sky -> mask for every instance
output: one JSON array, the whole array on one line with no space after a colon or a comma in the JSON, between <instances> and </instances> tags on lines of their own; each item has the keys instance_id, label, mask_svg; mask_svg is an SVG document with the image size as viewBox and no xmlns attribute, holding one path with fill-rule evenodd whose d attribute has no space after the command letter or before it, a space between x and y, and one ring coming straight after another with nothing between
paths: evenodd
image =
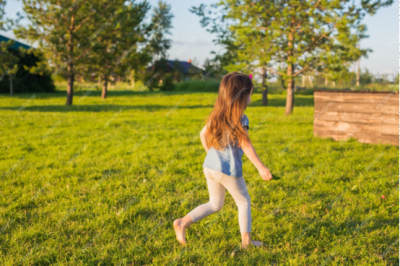
<instances>
[{"instance_id":1,"label":"sky","mask_svg":"<svg viewBox=\"0 0 400 266\"><path fill-rule=\"evenodd\" d=\"M209 5L218 2L217 0L192 0L188 1L178 0L168 0L166 1L171 7L171 11L175 17L172 20L173 28L171 31L172 46L168 52L169 59L173 60L178 59L184 61L191 59L194 64L203 65L206 58L213 58L211 51L222 52L222 47L215 45L212 41L216 36L206 31L206 29L201 27L199 17L189 11L192 6L198 6L202 3ZM397 75L399 66L398 64L399 42L399 2L395 1L391 6L382 8L374 15L365 19L365 23L367 26L369 38L364 39L360 43L361 48L369 48L373 50L367 58L362 58L359 65L362 69L367 68L370 72L375 73ZM22 2L15 0L8 0L5 9L7 17L14 18L18 11L22 13ZM0 32L0 34L15 39L14 33L10 32ZM153 6L157 6L158 0L147 0Z\"/></svg>"}]
</instances>

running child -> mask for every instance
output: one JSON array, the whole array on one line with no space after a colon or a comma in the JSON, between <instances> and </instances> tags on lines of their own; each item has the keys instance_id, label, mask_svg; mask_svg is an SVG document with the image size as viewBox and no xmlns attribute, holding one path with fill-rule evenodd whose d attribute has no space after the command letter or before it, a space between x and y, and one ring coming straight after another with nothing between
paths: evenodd
<instances>
[{"instance_id":1,"label":"running child","mask_svg":"<svg viewBox=\"0 0 400 266\"><path fill-rule=\"evenodd\" d=\"M262 179L266 181L271 180L272 176L269 170L260 160L249 138L248 130L249 128L249 120L244 113L245 110L250 103L254 88L251 75L249 76L240 73L234 72L224 76L219 87L219 93L216 102L212 111L206 120L206 124L200 133L201 142L207 153L203 166L204 173L206 178L209 194L209 202L201 205L195 208L182 218L174 220L173 224L177 239L182 245L186 245L185 230L191 226L191 224L200 220L209 215L219 211L223 208L226 189L232 195L238 208L238 213L239 225L242 238L242 247L246 249L249 245L260 246L264 244L259 241L255 241L251 240L251 210L250 198L242 172L242 155L244 153L257 169Z\"/></svg>"}]
</instances>

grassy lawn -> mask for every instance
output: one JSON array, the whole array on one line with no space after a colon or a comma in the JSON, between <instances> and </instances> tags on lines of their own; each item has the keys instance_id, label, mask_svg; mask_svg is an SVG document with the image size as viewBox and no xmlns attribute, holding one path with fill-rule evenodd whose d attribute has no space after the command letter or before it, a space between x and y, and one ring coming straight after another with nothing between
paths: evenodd
<instances>
[{"instance_id":1,"label":"grassy lawn","mask_svg":"<svg viewBox=\"0 0 400 266\"><path fill-rule=\"evenodd\" d=\"M117 90L109 92L108 100L101 100L99 91L75 93L74 106L65 106L65 93L8 96L0 95L0 151L0 265L267 265L399 265L398 147L387 145L360 144L353 139L342 143L313 137L313 95L296 95L294 114L284 117L285 95L271 94L269 107L261 107L261 94L254 94L252 103L245 112L249 118L251 139L262 161L280 179L264 182L245 155L243 170L252 202L253 239L265 242L264 248L241 250L237 208L228 191L223 210L192 225L187 233L188 247L181 247L176 240L172 225L173 220L186 214L195 207L208 201L208 193L202 165L206 154L199 139L199 133L216 99L216 93L173 92L134 92Z\"/></svg>"}]
</instances>

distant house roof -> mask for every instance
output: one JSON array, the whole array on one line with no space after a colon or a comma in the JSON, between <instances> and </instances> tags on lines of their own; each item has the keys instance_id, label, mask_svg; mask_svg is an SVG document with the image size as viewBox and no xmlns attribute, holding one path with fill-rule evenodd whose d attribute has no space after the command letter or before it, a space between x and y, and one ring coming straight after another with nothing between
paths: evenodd
<instances>
[{"instance_id":1,"label":"distant house roof","mask_svg":"<svg viewBox=\"0 0 400 266\"><path fill-rule=\"evenodd\" d=\"M170 60L166 60L166 72L169 72L174 71L175 65L177 61L179 65L179 71L180 71L184 74L194 74L203 73L204 70L203 69L192 64L190 59L187 61L182 61ZM152 68L152 66L150 66L146 68L149 70L153 69Z\"/></svg>"},{"instance_id":2,"label":"distant house roof","mask_svg":"<svg viewBox=\"0 0 400 266\"><path fill-rule=\"evenodd\" d=\"M14 45L9 48L12 49L19 49L17 48L22 47L26 49L30 49L31 47L27 45L22 43L15 40L12 41L14 41ZM9 38L2 35L0 35L0 42L6 42L10 40L13 40Z\"/></svg>"},{"instance_id":3,"label":"distant house roof","mask_svg":"<svg viewBox=\"0 0 400 266\"><path fill-rule=\"evenodd\" d=\"M182 61L168 60L167 63L167 67L171 69L175 68L174 67L174 65L177 61L180 65L180 67L183 73L186 74L200 73L203 71L202 69L198 67L193 65L191 62L191 60L187 61Z\"/></svg>"}]
</instances>

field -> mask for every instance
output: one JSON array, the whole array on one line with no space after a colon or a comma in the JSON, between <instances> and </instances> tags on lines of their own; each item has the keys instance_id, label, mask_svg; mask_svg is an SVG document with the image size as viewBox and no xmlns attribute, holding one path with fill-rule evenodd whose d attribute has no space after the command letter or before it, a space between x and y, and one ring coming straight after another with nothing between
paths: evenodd
<instances>
[{"instance_id":1,"label":"field","mask_svg":"<svg viewBox=\"0 0 400 266\"><path fill-rule=\"evenodd\" d=\"M271 94L268 108L261 106L261 93L254 93L251 105L245 111L250 121L250 137L262 161L280 179L264 182L245 155L243 170L252 202L253 238L267 244L262 248L240 249L240 237L236 204L227 192L224 209L194 224L187 232L188 246L182 248L176 240L172 225L173 220L186 214L195 207L208 201L208 193L202 165L206 154L198 137L207 115L212 109L217 94L213 92L135 92L117 89L109 91L109 99L101 100L99 91L80 91L75 94L73 106L65 106L65 91L60 91L54 94L17 95L11 98L7 95L0 95L0 150L0 265L399 265L398 146L361 144L353 139L341 142L313 137L313 95L296 95L294 115L284 117L285 94Z\"/></svg>"}]
</instances>

